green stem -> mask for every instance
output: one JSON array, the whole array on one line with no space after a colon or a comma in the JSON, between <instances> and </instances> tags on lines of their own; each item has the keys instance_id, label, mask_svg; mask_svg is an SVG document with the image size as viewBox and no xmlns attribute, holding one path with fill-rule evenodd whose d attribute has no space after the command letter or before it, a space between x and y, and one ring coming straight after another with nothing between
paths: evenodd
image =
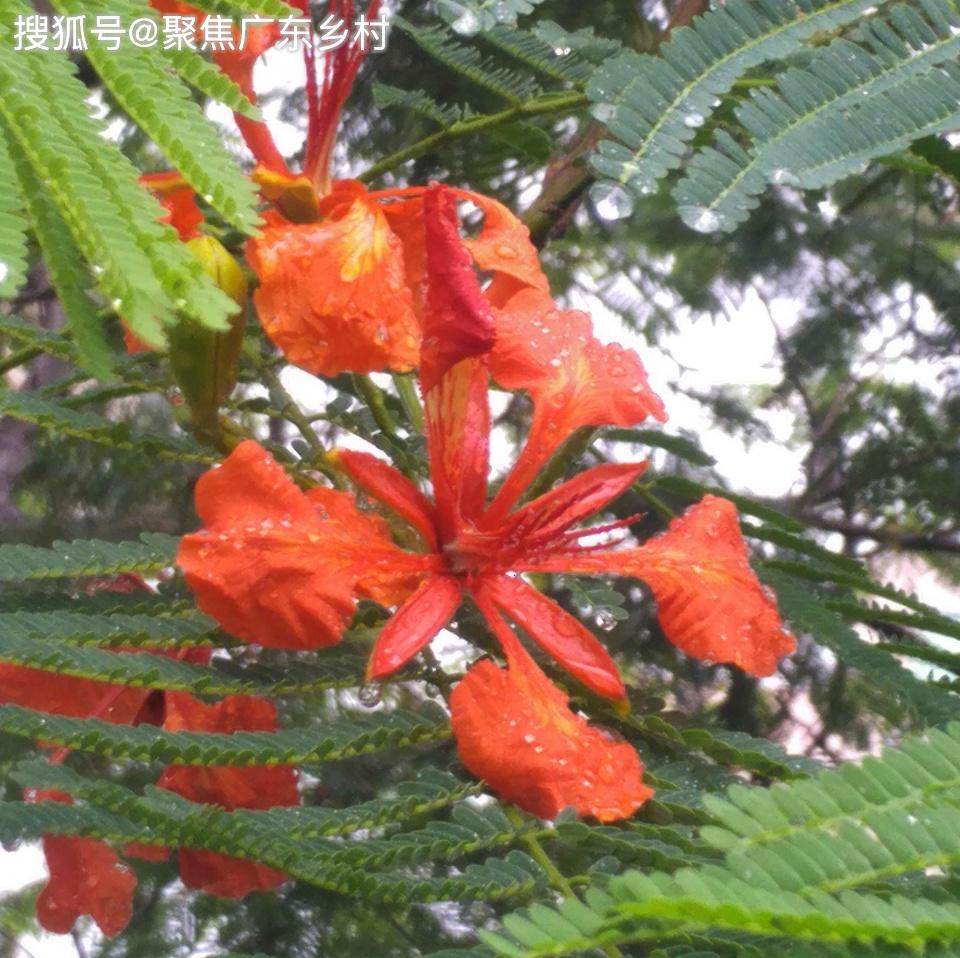
<instances>
[{"instance_id":1,"label":"green stem","mask_svg":"<svg viewBox=\"0 0 960 958\"><path fill-rule=\"evenodd\" d=\"M647 500L662 517L668 520L675 518L677 513L652 492L650 487L636 482L633 488L641 497Z\"/></svg>"},{"instance_id":2,"label":"green stem","mask_svg":"<svg viewBox=\"0 0 960 958\"><path fill-rule=\"evenodd\" d=\"M25 347L12 353L0 362L0 375L10 370L19 367L42 353L44 351L37 347Z\"/></svg>"},{"instance_id":3,"label":"green stem","mask_svg":"<svg viewBox=\"0 0 960 958\"><path fill-rule=\"evenodd\" d=\"M257 350L253 348L246 351L257 365L271 394L272 400L277 403L282 417L295 426L310 448L312 455L307 465L313 465L328 478L336 488L345 489L345 481L332 462L328 453L319 440L308 419L284 387L277 372L269 362L265 362Z\"/></svg>"},{"instance_id":4,"label":"green stem","mask_svg":"<svg viewBox=\"0 0 960 958\"><path fill-rule=\"evenodd\" d=\"M520 839L527 847L531 855L543 869L550 881L551 886L566 897L575 897L575 893L566 879L547 854L536 835L528 832L520 835ZM517 807L511 804L503 804L503 810L508 820L519 832L525 828L525 823Z\"/></svg>"},{"instance_id":5,"label":"green stem","mask_svg":"<svg viewBox=\"0 0 960 958\"><path fill-rule=\"evenodd\" d=\"M575 893L570 883L549 857L535 833L529 832L520 835L521 842L525 844L532 857L543 869L550 881L551 886L562 895L569 898L576 898ZM519 832L526 825L517 807L511 804L502 803L502 808L508 820ZM601 948L609 958L623 958L622 953L615 945L606 945Z\"/></svg>"},{"instance_id":6,"label":"green stem","mask_svg":"<svg viewBox=\"0 0 960 958\"><path fill-rule=\"evenodd\" d=\"M560 448L551 458L545 467L529 487L523 497L524 502L529 501L546 491L564 474L568 465L578 460L591 445L598 434L599 430L593 427L583 427L575 432Z\"/></svg>"},{"instance_id":7,"label":"green stem","mask_svg":"<svg viewBox=\"0 0 960 958\"><path fill-rule=\"evenodd\" d=\"M354 384L363 400L370 410L381 431L391 440L398 441L397 428L385 404L382 392L367 374L353 374L352 379Z\"/></svg>"},{"instance_id":8,"label":"green stem","mask_svg":"<svg viewBox=\"0 0 960 958\"><path fill-rule=\"evenodd\" d=\"M392 378L402 404L411 425L418 432L424 433L424 423L423 410L412 378L408 375L394 374Z\"/></svg>"},{"instance_id":9,"label":"green stem","mask_svg":"<svg viewBox=\"0 0 960 958\"><path fill-rule=\"evenodd\" d=\"M515 105L495 113L456 122L441 130L383 158L357 177L362 182L368 183L405 162L421 155L445 143L514 121L522 117L531 117L563 112L571 112L587 105L589 101L585 94L575 91L571 91L548 97L541 97L535 100Z\"/></svg>"}]
</instances>

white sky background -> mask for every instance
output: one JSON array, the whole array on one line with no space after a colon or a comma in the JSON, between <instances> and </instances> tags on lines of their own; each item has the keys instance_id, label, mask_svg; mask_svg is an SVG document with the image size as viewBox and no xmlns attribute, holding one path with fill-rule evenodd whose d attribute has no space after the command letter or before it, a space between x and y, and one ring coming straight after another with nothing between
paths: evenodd
<instances>
[{"instance_id":1,"label":"white sky background","mask_svg":"<svg viewBox=\"0 0 960 958\"><path fill-rule=\"evenodd\" d=\"M679 331L663 338L658 349L653 349L595 297L578 293L564 305L591 313L597 337L606 343L614 341L637 349L648 372L652 388L663 399L669 416L665 429L674 434L687 430L694 433L703 449L717 460L717 468L735 490L761 497L782 497L801 487L805 445L793 442L796 420L791 409L783 408L756 411L774 435L774 442L754 442L749 446L715 428L700 403L677 391L676 385L702 393L719 386L747 389L774 385L781 380L774 330L767 309L754 292L747 295L741 304L728 304L729 321L696 320L682 310L676 318ZM885 577L946 612L960 616L960 594L942 584L932 572L915 562L892 564L884 570ZM302 61L299 54L270 51L258 67L256 82L259 93L292 92L302 85ZM38 847L30 846L11 852L0 850L0 894L46 877L43 857ZM19 958L78 958L70 936L25 936ZM325 386L309 375L291 368L284 373L284 383L307 409L321 410L330 395ZM282 152L294 153L301 144L302 132L278 119L280 99L266 103L264 112ZM889 371L894 381L919 382L935 386L936 370L902 360ZM769 305L780 329L787 330L796 319L800 304L790 299L776 299ZM230 128L233 122L228 110L213 105L210 115ZM936 321L928 307L923 322ZM501 459L507 451L501 443Z\"/></svg>"}]
</instances>

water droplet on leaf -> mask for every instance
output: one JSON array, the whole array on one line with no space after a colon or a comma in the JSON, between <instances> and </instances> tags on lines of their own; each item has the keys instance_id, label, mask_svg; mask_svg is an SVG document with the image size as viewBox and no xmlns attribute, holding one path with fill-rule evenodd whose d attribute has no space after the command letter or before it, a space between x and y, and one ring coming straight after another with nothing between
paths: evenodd
<instances>
[{"instance_id":1,"label":"water droplet on leaf","mask_svg":"<svg viewBox=\"0 0 960 958\"><path fill-rule=\"evenodd\" d=\"M381 700L382 692L382 687L380 683L373 682L363 685L359 690L358 697L361 705L371 708L379 704Z\"/></svg>"},{"instance_id":2,"label":"water droplet on leaf","mask_svg":"<svg viewBox=\"0 0 960 958\"><path fill-rule=\"evenodd\" d=\"M618 220L629 216L633 211L633 200L625 188L618 184L601 182L596 184L591 188L590 195L599 216L606 220Z\"/></svg>"}]
</instances>

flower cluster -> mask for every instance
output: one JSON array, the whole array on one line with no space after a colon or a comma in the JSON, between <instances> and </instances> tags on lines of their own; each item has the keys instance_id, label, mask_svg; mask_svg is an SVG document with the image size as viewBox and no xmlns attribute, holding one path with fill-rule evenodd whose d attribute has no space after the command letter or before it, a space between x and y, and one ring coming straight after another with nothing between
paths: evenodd
<instances>
[{"instance_id":1,"label":"flower cluster","mask_svg":"<svg viewBox=\"0 0 960 958\"><path fill-rule=\"evenodd\" d=\"M210 732L273 731L278 727L274 706L266 700L245 696L230 696L208 705L188 694L126 687L13 665L0 665L0 698L2 702L78 718L96 718L116 724L152 724L169 731L185 730ZM37 916L43 928L60 933L69 932L79 915L91 915L105 934L117 934L129 921L136 882L133 872L107 843L87 838L48 835L42 840L50 877L37 899ZM191 800L227 809L256 808L298 804L295 768L288 766L242 768L169 766L161 775L156 784ZM275 888L285 876L264 866L207 851L181 849L178 853L179 874L185 886L226 897L242 897L252 891ZM93 583L97 591L126 592L150 588L137 576L121 576ZM166 859L169 850L161 846L134 845L123 850L126 858ZM200 664L209 663L209 649L192 649L177 653L158 653ZM29 791L27 800L71 802L70 796L51 791ZM50 762L59 763L68 755L62 748L51 753ZM114 652L134 651L112 646Z\"/></svg>"},{"instance_id":2,"label":"flower cluster","mask_svg":"<svg viewBox=\"0 0 960 958\"><path fill-rule=\"evenodd\" d=\"M645 463L599 465L518 506L533 479L573 431L583 426L630 425L664 414L635 353L596 341L585 314L557 310L522 225L500 205L436 184L399 199L404 231L387 235L397 261L419 266L407 274L398 265L395 311L370 312L385 329L381 336L358 320L323 342L323 372L350 370L354 355L380 369L417 365L423 397L432 498L391 466L364 451L337 450L333 460L365 496L408 525L421 544L417 552L398 547L381 515L361 509L351 494L321 487L302 492L259 445L247 440L197 484L196 504L204 528L183 538L177 559L200 606L235 637L269 647L310 649L338 642L362 597L396 609L377 637L368 665L368 679L381 679L402 667L454 619L465 596L471 599L503 649L506 669L484 660L471 668L450 696L451 721L463 763L501 795L546 818L567 806L604 821L627 817L651 794L641 781L642 765L630 745L613 740L575 713L521 644L512 623L591 692L623 704L626 694L612 659L588 628L523 579L523 573L612 574L640 578L653 593L664 634L682 650L698 658L736 665L756 675L768 675L794 642L782 631L775 606L751 571L731 503L709 495L658 537L637 547L599 547L581 542L625 528L631 520L584 524L637 481ZM524 390L534 402L531 428L517 460L493 495L488 492L491 379L507 390ZM257 301L265 327L275 322L288 359L316 370L316 333L304 328L302 312L318 302L314 297L289 298L277 312L275 296L261 288ZM456 201L477 201L486 218L475 240L461 237ZM276 256L277 269L293 270L310 282L309 260L304 253L291 264ZM355 306L379 292L367 285L337 292ZM478 285L477 268L493 275L485 290ZM317 269L313 282L336 285ZM288 241L295 250L298 227L290 226ZM389 217L389 206L370 215Z\"/></svg>"},{"instance_id":3,"label":"flower cluster","mask_svg":"<svg viewBox=\"0 0 960 958\"><path fill-rule=\"evenodd\" d=\"M572 709L566 694L547 677L522 640L527 638L588 691L625 710L626 692L613 659L589 629L532 584L531 575L614 575L638 579L652 593L663 634L685 654L767 676L794 647L771 598L752 573L731 502L708 495L648 542L630 539L631 519L594 519L637 482L646 463L596 465L536 495L531 491L549 461L581 427L629 426L666 416L635 352L595 339L588 315L556 307L526 228L506 207L489 197L439 184L369 192L359 181L331 181L329 169L338 116L365 51L349 43L329 52L320 70L306 47L308 133L302 173L291 172L263 124L237 118L256 163L252 176L270 209L245 254L259 282L253 299L263 330L288 361L314 374L418 371L430 481L421 486L369 452L334 450L330 460L359 494L318 486L302 491L261 445L247 439L196 483L196 508L202 527L181 540L176 560L200 608L236 639L268 648L311 650L337 643L349 626L360 598L391 611L371 650L366 679L378 682L406 665L442 630L453 625L466 599L480 612L503 657L475 662L449 694L451 723L461 762L497 794L536 815L550 818L566 807L604 822L630 817L650 795L637 752ZM4 665L0 670L0 700L70 715L205 731L273 730L277 718L270 702L235 695L209 705L182 693L147 692ZM66 931L79 914L91 914L106 933L116 933L129 917L134 875L106 844L82 838L48 837L44 841L52 877L37 903L45 927ZM297 803L294 769L170 767L157 783L191 800L235 810ZM284 877L270 868L205 851L179 850L179 869L185 885L229 897L276 886ZM490 485L490 386L527 395L533 407L529 431L514 463L499 483ZM191 191L176 173L144 177L183 242L198 244L202 219ZM253 100L252 69L258 55L278 41L276 28L266 27L245 50L214 53L214 58ZM196 390L185 398L206 411L194 424L208 425L235 380L228 370L207 390L190 369L184 376ZM219 282L232 272L224 252L196 247ZM189 4L151 0L162 13L191 15ZM351 0L329 0L329 14L352 18ZM460 218L466 205L483 219L467 236ZM126 856L166 856L166 850L137 845ZM229 283L238 302L246 295L242 277ZM70 800L55 793L36 793L32 800ZM379 2L371 0L365 14L376 17Z\"/></svg>"}]
</instances>

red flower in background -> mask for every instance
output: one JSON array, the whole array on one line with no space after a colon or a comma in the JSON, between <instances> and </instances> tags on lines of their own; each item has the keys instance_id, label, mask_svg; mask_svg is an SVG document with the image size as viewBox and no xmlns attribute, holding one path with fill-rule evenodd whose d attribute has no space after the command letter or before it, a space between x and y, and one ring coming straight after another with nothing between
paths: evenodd
<instances>
[{"instance_id":1,"label":"red flower in background","mask_svg":"<svg viewBox=\"0 0 960 958\"><path fill-rule=\"evenodd\" d=\"M81 915L91 915L104 935L113 936L125 927L131 916L136 879L131 869L121 863L118 857L106 843L88 838L44 835L42 843L50 878L36 899L36 916L40 925L49 931L60 934L67 934ZM33 795L32 800L71 803L70 797L56 791L40 791Z\"/></svg>"},{"instance_id":2,"label":"red flower in background","mask_svg":"<svg viewBox=\"0 0 960 958\"><path fill-rule=\"evenodd\" d=\"M296 805L298 801L295 770L290 766L234 767L169 766L156 784L196 802L218 806L226 810L257 809ZM277 727L275 707L267 700L244 696L228 696L214 704L208 706L186 693L167 693L164 729L170 731L196 731L230 733L238 731L275 731ZM180 877L186 886L223 897L240 898L254 891L273 889L285 879L284 874L264 865L205 850L181 849L178 854Z\"/></svg>"},{"instance_id":3,"label":"red flower in background","mask_svg":"<svg viewBox=\"0 0 960 958\"><path fill-rule=\"evenodd\" d=\"M504 615L592 691L622 700L624 689L610 656L586 627L514 573L557 571L636 576L651 587L667 638L689 653L767 675L794 645L749 567L731 504L709 497L673 523L665 534L639 547L611 551L578 542L628 525L624 520L583 529L579 526L633 484L645 464L596 466L520 507L515 504L543 465L575 428L590 425L630 425L663 412L635 353L596 342L583 313L560 313L543 291L508 273L481 294L472 266L486 263L459 236L455 202L461 193L434 185L422 195L426 281L421 367L433 501L389 465L363 452L340 451L337 462L363 492L403 519L421 536L422 553L399 550L380 521L359 512L348 496L323 489L302 493L262 449L248 440L197 484L197 507L206 528L183 539L177 558L201 607L237 637L274 647L311 648L338 641L360 596L399 606L375 641L368 676L380 679L404 665L452 619L465 593L471 596L507 654L507 671L482 663L472 668L451 700L453 726L466 766L525 807L542 814L570 804L582 814L608 819L628 815L650 793L640 782L641 765L627 745L611 742L574 715L514 639ZM504 387L527 390L535 406L530 434L517 462L489 504L487 500L489 421L487 390L491 372ZM496 715L505 701L517 724L513 735ZM524 258L536 257L525 236Z\"/></svg>"},{"instance_id":4,"label":"red flower in background","mask_svg":"<svg viewBox=\"0 0 960 958\"><path fill-rule=\"evenodd\" d=\"M271 703L253 697L231 696L208 706L186 694L123 686L14 665L0 664L0 702L76 718L96 718L116 724L160 724L168 730L184 729L228 733L235 731L272 731L277 729L275 711ZM106 936L117 934L129 921L137 878L106 842L86 838L45 835L42 843L50 877L37 899L36 912L40 926L56 933L68 933L79 916L90 915ZM298 803L295 772L289 765L266 768L205 768L170 766L157 783L194 801L228 808L266 808ZM182 849L178 857L183 884L226 897L241 897L251 891L275 887L285 876L267 867L210 852ZM151 590L139 575L125 574L90 582L87 592ZM154 653L199 664L209 663L210 649L193 648ZM124 849L125 856L163 861L168 851L160 846L130 845ZM48 790L27 790L26 799L31 802L55 801L71 803L70 795ZM62 763L69 750L61 748L50 753L50 763ZM117 653L141 651L136 648L110 647Z\"/></svg>"}]
</instances>

